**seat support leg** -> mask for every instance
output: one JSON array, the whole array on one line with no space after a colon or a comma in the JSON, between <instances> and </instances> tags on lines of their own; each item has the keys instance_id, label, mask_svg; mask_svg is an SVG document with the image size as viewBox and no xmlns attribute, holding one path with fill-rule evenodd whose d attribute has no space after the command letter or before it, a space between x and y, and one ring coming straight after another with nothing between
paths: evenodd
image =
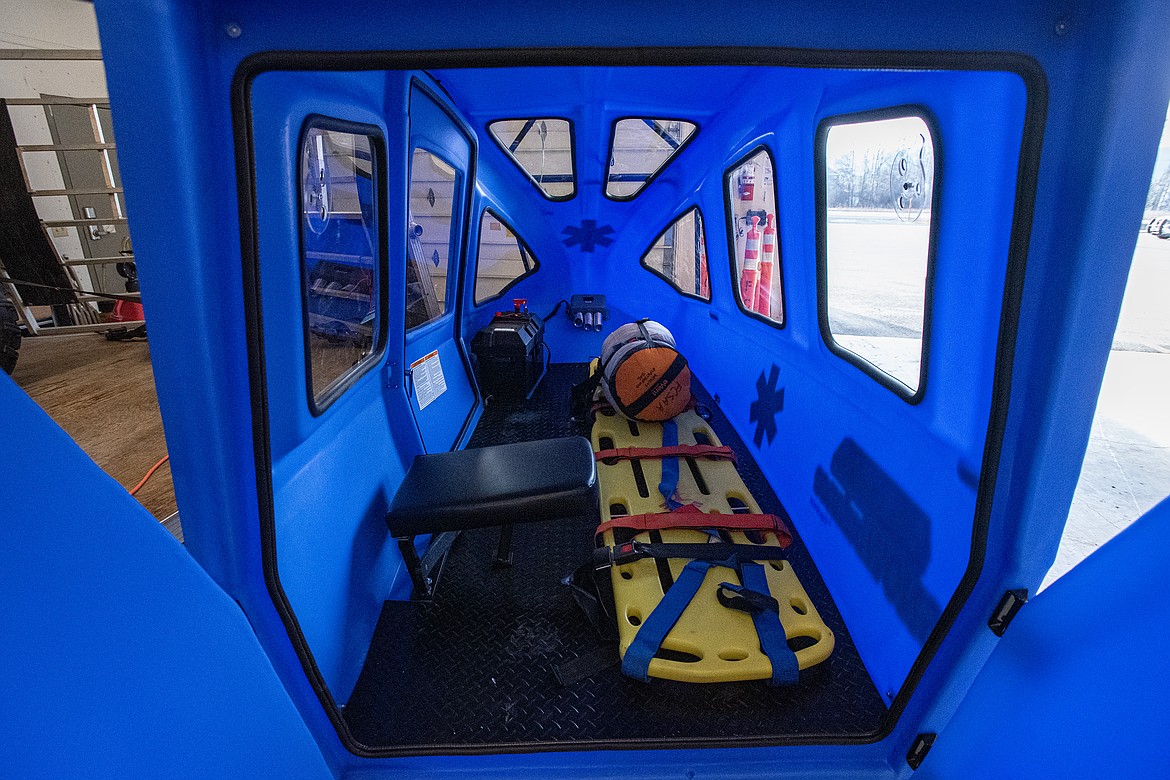
<instances>
[{"instance_id":1,"label":"seat support leg","mask_svg":"<svg viewBox=\"0 0 1170 780\"><path fill-rule=\"evenodd\" d=\"M424 569L422 562L414 546L414 537L398 537L396 540L414 587L415 596L421 598L430 598L433 594L433 580Z\"/></svg>"},{"instance_id":2,"label":"seat support leg","mask_svg":"<svg viewBox=\"0 0 1170 780\"><path fill-rule=\"evenodd\" d=\"M496 557L493 565L499 567L510 567L513 562L513 552L512 548L513 524L506 524L501 527Z\"/></svg>"}]
</instances>

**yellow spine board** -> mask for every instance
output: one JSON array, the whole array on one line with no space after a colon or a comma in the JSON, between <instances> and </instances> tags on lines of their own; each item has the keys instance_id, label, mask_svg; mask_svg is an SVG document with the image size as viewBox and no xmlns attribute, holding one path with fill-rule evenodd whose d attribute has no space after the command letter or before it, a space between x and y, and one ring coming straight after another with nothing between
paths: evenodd
<instances>
[{"instance_id":1,"label":"yellow spine board","mask_svg":"<svg viewBox=\"0 0 1170 780\"><path fill-rule=\"evenodd\" d=\"M747 613L723 607L715 595L721 582L741 584L735 571L724 567L711 567L700 588L662 644L664 650L687 654L693 660L653 659L649 666L649 676L685 682L720 682L771 679L771 663L761 650L754 624ZM801 670L823 662L832 653L834 639L787 561L763 562L771 594L780 603L780 618L788 638L807 637L813 643L795 652ZM616 517L667 511L658 488L662 475L661 459L597 463L603 522ZM679 458L678 495L684 503L697 502L704 512L734 514L730 499L744 503L752 513L762 512L731 462ZM620 652L623 657L644 619L652 612L664 596L654 559L645 559L611 569ZM662 424L630 421L607 408L599 411L591 433L594 452L617 447L662 447ZM708 424L692 410L676 417L679 445L696 444L696 434L715 446L722 445ZM704 543L709 536L700 530L672 529L660 531L663 543ZM672 558L667 562L675 580L689 560ZM737 544L754 544L742 531L732 531L731 538ZM615 544L612 530L603 535L604 545ZM640 532L634 539L650 542L649 532ZM775 535L766 534L766 544L776 546ZM690 464L692 460L702 482L697 481ZM639 468L642 475L641 488L635 474Z\"/></svg>"}]
</instances>

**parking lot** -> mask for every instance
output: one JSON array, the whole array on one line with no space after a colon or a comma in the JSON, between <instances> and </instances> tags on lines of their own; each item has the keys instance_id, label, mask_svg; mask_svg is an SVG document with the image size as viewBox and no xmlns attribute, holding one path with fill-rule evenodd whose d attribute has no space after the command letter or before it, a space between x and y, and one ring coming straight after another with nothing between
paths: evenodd
<instances>
[{"instance_id":1,"label":"parking lot","mask_svg":"<svg viewBox=\"0 0 1170 780\"><path fill-rule=\"evenodd\" d=\"M1050 583L1170 493L1170 366L1170 241L1143 232L1139 237L1082 472L1057 558L1044 583ZM833 211L829 219L829 288L832 326L837 340L905 381L917 378L928 215L915 224L900 223L890 212Z\"/></svg>"}]
</instances>

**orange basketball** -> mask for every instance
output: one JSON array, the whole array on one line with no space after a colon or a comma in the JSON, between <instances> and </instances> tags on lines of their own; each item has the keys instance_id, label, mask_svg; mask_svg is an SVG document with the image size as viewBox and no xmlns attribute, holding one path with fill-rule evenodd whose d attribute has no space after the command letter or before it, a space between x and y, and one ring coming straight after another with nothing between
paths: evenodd
<instances>
[{"instance_id":1,"label":"orange basketball","mask_svg":"<svg viewBox=\"0 0 1170 780\"><path fill-rule=\"evenodd\" d=\"M602 389L608 400L622 414L632 419L657 422L671 419L686 410L691 404L690 371L685 358L675 349L672 334L659 324L645 320L618 328L603 346Z\"/></svg>"}]
</instances>

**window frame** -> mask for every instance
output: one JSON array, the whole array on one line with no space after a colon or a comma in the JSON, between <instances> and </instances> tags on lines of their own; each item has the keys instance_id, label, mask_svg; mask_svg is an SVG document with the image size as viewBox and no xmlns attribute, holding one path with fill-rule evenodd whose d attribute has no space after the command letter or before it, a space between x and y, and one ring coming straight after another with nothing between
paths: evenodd
<instances>
[{"instance_id":1,"label":"window frame","mask_svg":"<svg viewBox=\"0 0 1170 780\"><path fill-rule=\"evenodd\" d=\"M696 120L678 117L669 118L665 121L686 122L694 126L694 130L686 140L682 142L644 182L636 192L628 196L613 196L608 193L610 170L611 166L610 161L614 159L614 148L616 140L616 130L620 122L631 120L643 121L648 118L653 119L659 119L659 117L629 116L619 116L612 121L609 134L609 141L604 166L602 185L602 193L605 198L614 202L628 202L635 199L648 189L653 182L671 166L702 130L701 124Z\"/></svg>"},{"instance_id":2,"label":"window frame","mask_svg":"<svg viewBox=\"0 0 1170 780\"><path fill-rule=\"evenodd\" d=\"M387 187L388 171L385 136L379 126L314 113L306 117L298 134L295 154L297 179L295 207L301 298L300 302L305 366L305 385L308 408L314 418L319 417L374 367L379 366L387 354L389 329L388 324L389 299L388 268L388 195ZM374 199L373 217L377 236L377 256L373 265L375 280L375 323L374 340L370 353L331 381L318 396L313 387L311 332L309 320L309 268L306 256L303 207L304 200L303 177L300 167L303 148L309 133L316 129L364 136L370 139L372 188Z\"/></svg>"},{"instance_id":3,"label":"window frame","mask_svg":"<svg viewBox=\"0 0 1170 780\"><path fill-rule=\"evenodd\" d=\"M681 296L693 299L709 305L715 297L710 284L710 273L711 267L710 260L708 235L706 227L706 220L703 215L701 208L697 202L689 202L669 220L665 226L652 240L642 254L639 262L641 267L665 282ZM696 212L702 226L705 248L708 252L707 265L709 297L705 298L698 294L684 291L677 287L674 281L668 278L665 274L646 264L646 259L650 252L655 246L676 223L692 212Z\"/></svg>"},{"instance_id":4,"label":"window frame","mask_svg":"<svg viewBox=\"0 0 1170 780\"><path fill-rule=\"evenodd\" d=\"M403 298L403 329L404 337L410 336L441 321L455 312L462 276L452 277L450 264L466 250L462 242L462 228L467 226L466 214L470 213L468 182L472 180L473 172L464 171L455 163L450 161L443 152L426 143L408 144L409 149L406 185L407 217L407 232L403 234L406 262L410 264L409 255L410 188L413 182L414 162L415 153L419 151L425 152L454 171L451 218L448 239L448 262L443 301L443 311L430 319L412 326L407 326L406 317L409 307L405 294Z\"/></svg>"},{"instance_id":5,"label":"window frame","mask_svg":"<svg viewBox=\"0 0 1170 780\"><path fill-rule=\"evenodd\" d=\"M473 308L477 308L502 297L517 284L537 273L540 269L540 262L530 246L511 224L490 206L484 206L481 210L480 215L475 260L475 268L472 289ZM482 229L483 221L488 215L500 222L515 238L522 251L527 253L533 264L533 267L511 281L498 292L480 301L477 297L477 290L481 259L480 250L482 243Z\"/></svg>"},{"instance_id":6,"label":"window frame","mask_svg":"<svg viewBox=\"0 0 1170 780\"><path fill-rule=\"evenodd\" d=\"M815 181L817 306L819 328L823 342L832 354L855 366L910 405L916 405L924 398L928 384L933 302L938 244L941 195L944 189L942 136L936 117L926 106L919 104L904 104L824 117L818 123L815 136L813 161ZM931 137L933 164L931 215L928 240L918 387L911 388L885 370L834 340L829 323L828 295L827 196L827 143L829 131L835 126L904 118L919 118L924 122Z\"/></svg>"},{"instance_id":7,"label":"window frame","mask_svg":"<svg viewBox=\"0 0 1170 780\"><path fill-rule=\"evenodd\" d=\"M742 314L780 330L787 328L788 317L788 305L786 295L787 286L784 271L784 262L779 191L778 185L779 179L776 158L769 145L761 142L755 145L725 168L722 178L723 184L722 196L725 208L725 229L727 241L728 257L733 300ZM776 267L773 272L780 280L780 301L782 317L779 321L766 317L755 310L746 308L740 294L740 281L736 258L735 231L735 215L729 188L733 172L758 155L761 151L767 156L773 170L772 178L774 199L776 203Z\"/></svg>"},{"instance_id":8,"label":"window frame","mask_svg":"<svg viewBox=\"0 0 1170 780\"><path fill-rule=\"evenodd\" d=\"M566 202L575 198L579 190L579 182L576 151L576 127L571 118L556 116L543 116L541 117L504 117L494 118L486 122L484 126L486 133L512 164L532 185L542 197L553 202ZM572 176L572 192L564 196L550 196L536 179L520 163L509 148L505 146L492 130L491 126L499 122L520 121L527 121L531 119L565 121L569 129L569 137L570 157Z\"/></svg>"}]
</instances>

